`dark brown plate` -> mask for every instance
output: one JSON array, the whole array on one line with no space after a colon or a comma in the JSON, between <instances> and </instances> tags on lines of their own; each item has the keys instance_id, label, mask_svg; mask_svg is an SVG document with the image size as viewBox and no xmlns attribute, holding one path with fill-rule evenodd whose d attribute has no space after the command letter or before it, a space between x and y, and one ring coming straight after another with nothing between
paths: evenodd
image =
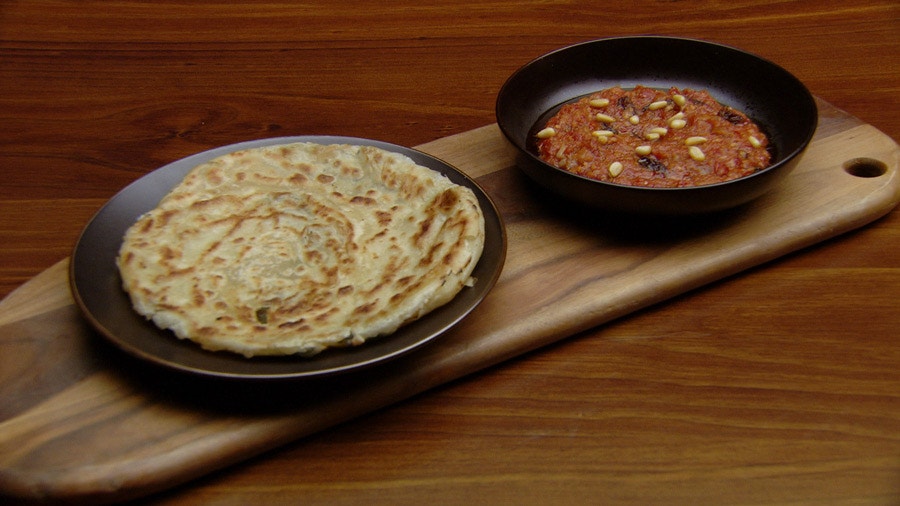
<instances>
[{"instance_id":1,"label":"dark brown plate","mask_svg":"<svg viewBox=\"0 0 900 506\"><path fill-rule=\"evenodd\" d=\"M365 139L330 136L300 136L257 140L217 148L182 159L155 170L126 187L109 201L89 222L75 246L70 265L70 281L74 298L89 322L108 340L129 354L158 365L186 372L215 377L257 379L303 378L351 371L398 357L435 339L468 315L484 298L496 282L505 260L506 236L499 213L487 194L470 178L445 162L419 151L383 142ZM477 196L484 214L486 233L484 251L472 274L477 280L475 286L464 288L452 301L389 335L373 339L358 347L328 350L314 357L259 357L248 359L232 353L207 351L192 342L178 339L170 332L161 330L133 310L128 296L122 288L115 260L125 232L140 215L150 210L194 167L208 160L237 150L292 142L339 143L374 146L408 156L417 163L442 173L455 183L469 187Z\"/></svg>"},{"instance_id":2,"label":"dark brown plate","mask_svg":"<svg viewBox=\"0 0 900 506\"><path fill-rule=\"evenodd\" d=\"M799 80L781 67L752 54L720 44L690 39L654 36L637 36L594 40L562 48L537 58L516 71L501 88L496 103L496 117L501 131L518 152L517 164L528 176L553 193L578 204L631 214L678 215L713 212L747 203L768 191L795 167L817 128L818 114L813 97ZM666 89L672 86L706 90L721 103L743 111L762 127L774 149L773 163L766 169L747 177L719 184L678 188L646 188L603 182L583 177L545 163L537 156L529 142L537 123L562 104L590 93L614 86L629 88L638 85Z\"/></svg>"}]
</instances>

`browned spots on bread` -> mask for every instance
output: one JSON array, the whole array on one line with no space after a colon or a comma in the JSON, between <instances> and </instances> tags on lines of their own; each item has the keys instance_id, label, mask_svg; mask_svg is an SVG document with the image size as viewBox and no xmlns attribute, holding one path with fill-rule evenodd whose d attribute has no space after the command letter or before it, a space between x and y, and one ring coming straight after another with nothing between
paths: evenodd
<instances>
[{"instance_id":1,"label":"browned spots on bread","mask_svg":"<svg viewBox=\"0 0 900 506\"><path fill-rule=\"evenodd\" d=\"M454 188L449 188L441 193L436 199L436 203L437 207L445 211L453 209L456 207L459 201L459 196Z\"/></svg>"},{"instance_id":2,"label":"browned spots on bread","mask_svg":"<svg viewBox=\"0 0 900 506\"><path fill-rule=\"evenodd\" d=\"M339 311L339 308L333 307L319 314L314 317L314 320L318 322L323 322Z\"/></svg>"},{"instance_id":3,"label":"browned spots on bread","mask_svg":"<svg viewBox=\"0 0 900 506\"><path fill-rule=\"evenodd\" d=\"M379 225L386 226L390 224L392 220L392 213L385 211L376 211L375 214L377 221Z\"/></svg>"},{"instance_id":4,"label":"browned spots on bread","mask_svg":"<svg viewBox=\"0 0 900 506\"><path fill-rule=\"evenodd\" d=\"M419 245L422 241L424 236L428 233L430 229L434 219L434 215L429 215L419 222L418 230L412 238L412 243L415 245Z\"/></svg>"},{"instance_id":5,"label":"browned spots on bread","mask_svg":"<svg viewBox=\"0 0 900 506\"><path fill-rule=\"evenodd\" d=\"M294 321L290 321L279 324L277 328L284 329L288 329L298 331L305 331L311 328L306 321L306 320L301 318L300 320Z\"/></svg>"},{"instance_id":6,"label":"browned spots on bread","mask_svg":"<svg viewBox=\"0 0 900 506\"><path fill-rule=\"evenodd\" d=\"M375 200L369 197L363 196L355 196L349 201L354 204L371 205L375 204L376 202Z\"/></svg>"},{"instance_id":7,"label":"browned spots on bread","mask_svg":"<svg viewBox=\"0 0 900 506\"><path fill-rule=\"evenodd\" d=\"M197 307L202 307L206 301L206 297L204 296L203 292L195 287L193 292L193 296L192 303Z\"/></svg>"},{"instance_id":8,"label":"browned spots on bread","mask_svg":"<svg viewBox=\"0 0 900 506\"><path fill-rule=\"evenodd\" d=\"M218 185L222 183L223 179L222 175L220 170L211 170L207 175L207 180L210 184L214 185Z\"/></svg>"},{"instance_id":9,"label":"browned spots on bread","mask_svg":"<svg viewBox=\"0 0 900 506\"><path fill-rule=\"evenodd\" d=\"M177 257L178 255L172 248L165 244L160 250L160 254L161 258L165 261L170 261Z\"/></svg>"},{"instance_id":10,"label":"browned spots on bread","mask_svg":"<svg viewBox=\"0 0 900 506\"><path fill-rule=\"evenodd\" d=\"M378 301L377 300L358 306L353 310L353 314L366 314L371 313L376 306Z\"/></svg>"},{"instance_id":11,"label":"browned spots on bread","mask_svg":"<svg viewBox=\"0 0 900 506\"><path fill-rule=\"evenodd\" d=\"M432 265L434 262L434 257L436 253L441 250L443 246L443 242L438 242L429 247L427 254L421 257L419 264L422 267L426 267Z\"/></svg>"}]
</instances>

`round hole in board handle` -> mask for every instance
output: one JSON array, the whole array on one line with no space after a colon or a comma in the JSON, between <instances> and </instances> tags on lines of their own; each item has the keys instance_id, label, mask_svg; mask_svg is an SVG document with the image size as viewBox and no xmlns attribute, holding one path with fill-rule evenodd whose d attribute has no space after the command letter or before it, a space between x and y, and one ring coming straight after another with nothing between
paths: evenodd
<instances>
[{"instance_id":1,"label":"round hole in board handle","mask_svg":"<svg viewBox=\"0 0 900 506\"><path fill-rule=\"evenodd\" d=\"M871 158L862 157L860 158L854 158L844 162L843 167L844 171L853 176L864 178L872 178L884 175L887 171L887 166L884 162Z\"/></svg>"}]
</instances>

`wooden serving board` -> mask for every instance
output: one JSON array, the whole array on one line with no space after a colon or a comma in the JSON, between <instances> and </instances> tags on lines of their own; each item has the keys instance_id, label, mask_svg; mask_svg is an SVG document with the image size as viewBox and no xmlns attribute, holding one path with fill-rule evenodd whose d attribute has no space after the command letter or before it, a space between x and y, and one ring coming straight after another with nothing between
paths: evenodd
<instances>
[{"instance_id":1,"label":"wooden serving board","mask_svg":"<svg viewBox=\"0 0 900 506\"><path fill-rule=\"evenodd\" d=\"M237 382L185 376L140 363L110 346L85 324L69 293L67 259L45 271L0 302L0 494L31 499L116 500L137 497L165 489L474 372L700 286L866 224L889 212L900 200L900 148L890 137L820 100L820 127L803 161L781 186L747 207L712 218L683 220L677 228L630 223L608 216L578 217L531 185L514 166L512 152L495 124L418 146L475 177L496 203L507 227L508 251L505 267L493 291L465 321L433 343L395 361L350 374L299 382ZM878 177L856 177L844 169L860 161L886 172Z\"/></svg>"}]
</instances>

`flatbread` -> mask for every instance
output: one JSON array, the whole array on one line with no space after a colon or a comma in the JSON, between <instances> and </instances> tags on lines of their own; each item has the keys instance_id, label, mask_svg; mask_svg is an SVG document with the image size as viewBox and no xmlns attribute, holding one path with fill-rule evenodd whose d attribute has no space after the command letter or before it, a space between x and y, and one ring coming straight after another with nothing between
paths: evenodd
<instances>
[{"instance_id":1,"label":"flatbread","mask_svg":"<svg viewBox=\"0 0 900 506\"><path fill-rule=\"evenodd\" d=\"M388 334L451 300L464 287L473 283L471 275L484 246L484 218L474 192L403 155L370 146L295 143L247 149L222 156L192 169L157 205L127 230L116 263L135 310L178 337L194 341L209 350L226 350L250 357L264 355L314 355L327 348L362 344L371 338Z\"/></svg>"}]
</instances>

